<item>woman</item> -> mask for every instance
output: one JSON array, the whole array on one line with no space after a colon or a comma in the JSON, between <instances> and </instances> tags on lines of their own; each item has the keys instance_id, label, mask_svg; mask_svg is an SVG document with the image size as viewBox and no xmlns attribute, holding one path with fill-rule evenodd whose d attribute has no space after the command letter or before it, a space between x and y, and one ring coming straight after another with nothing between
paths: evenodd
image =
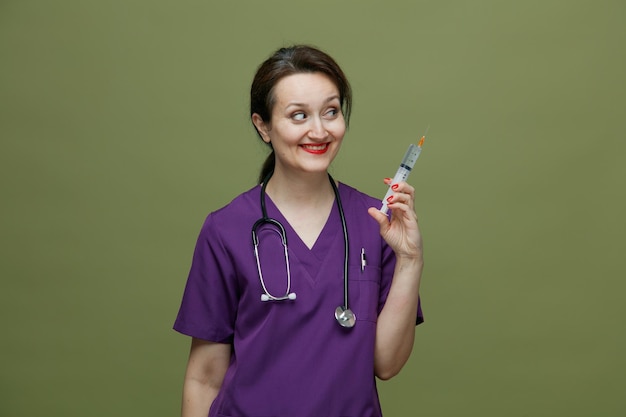
<instances>
[{"instance_id":1,"label":"woman","mask_svg":"<svg viewBox=\"0 0 626 417\"><path fill-rule=\"evenodd\" d=\"M395 191L389 201L390 218L376 208L381 202L335 180L326 172L341 147L351 109L351 89L343 72L332 58L318 49L301 45L279 49L258 68L251 89L251 119L256 131L272 150L260 174L260 184L208 216L200 232L175 329L193 338L183 391L182 416L382 416L374 378L389 379L398 373L411 354L416 324L423 322L418 295L423 262L421 238L413 206L414 190L408 183L390 184ZM282 245L282 234L286 238L287 250Z\"/></svg>"}]
</instances>

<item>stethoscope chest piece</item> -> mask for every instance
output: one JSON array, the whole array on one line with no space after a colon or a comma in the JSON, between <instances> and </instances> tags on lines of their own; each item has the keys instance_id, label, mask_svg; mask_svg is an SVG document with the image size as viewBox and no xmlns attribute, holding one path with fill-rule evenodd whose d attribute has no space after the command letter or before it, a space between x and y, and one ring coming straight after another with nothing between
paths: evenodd
<instances>
[{"instance_id":1,"label":"stethoscope chest piece","mask_svg":"<svg viewBox=\"0 0 626 417\"><path fill-rule=\"evenodd\" d=\"M335 317L337 321L342 327L351 328L355 325L356 320L356 316L350 309L343 306L338 306L335 311Z\"/></svg>"}]
</instances>

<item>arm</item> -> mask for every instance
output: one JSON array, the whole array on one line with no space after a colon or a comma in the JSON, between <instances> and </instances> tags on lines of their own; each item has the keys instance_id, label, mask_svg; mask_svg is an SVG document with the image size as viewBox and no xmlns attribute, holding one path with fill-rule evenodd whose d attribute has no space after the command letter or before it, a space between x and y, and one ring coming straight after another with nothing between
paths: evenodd
<instances>
[{"instance_id":1,"label":"arm","mask_svg":"<svg viewBox=\"0 0 626 417\"><path fill-rule=\"evenodd\" d=\"M218 393L230 361L231 351L231 345L205 341L197 338L192 338L191 348L184 381L181 417L206 417L213 401Z\"/></svg>"},{"instance_id":2,"label":"arm","mask_svg":"<svg viewBox=\"0 0 626 417\"><path fill-rule=\"evenodd\" d=\"M368 212L379 224L381 235L394 251L396 256L396 264L392 282L386 302L378 318L377 325L375 353L375 375L384 380L389 379L398 374L410 356L414 341L420 283L423 264L421 235L417 223L417 216L414 210L414 189L405 182L401 182L396 189L392 199L388 206L391 210L391 221L376 208L370 208Z\"/></svg>"}]
</instances>

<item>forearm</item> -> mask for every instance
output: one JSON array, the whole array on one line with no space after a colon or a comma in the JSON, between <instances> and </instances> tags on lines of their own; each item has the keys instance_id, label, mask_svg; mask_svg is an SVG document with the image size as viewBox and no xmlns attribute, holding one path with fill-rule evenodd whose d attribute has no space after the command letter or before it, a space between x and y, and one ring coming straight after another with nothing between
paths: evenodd
<instances>
[{"instance_id":1,"label":"forearm","mask_svg":"<svg viewBox=\"0 0 626 417\"><path fill-rule=\"evenodd\" d=\"M378 318L375 351L375 374L381 379L388 379L396 375L402 368L408 359L412 351L414 341L419 295L419 290L423 261L421 257L407 258L397 259L393 279L386 302Z\"/></svg>"},{"instance_id":2,"label":"forearm","mask_svg":"<svg viewBox=\"0 0 626 417\"><path fill-rule=\"evenodd\" d=\"M192 339L190 355L186 371L183 389L182 408L181 417L206 417L212 404L219 392L230 360L231 350L230 345L210 342L195 338Z\"/></svg>"},{"instance_id":3,"label":"forearm","mask_svg":"<svg viewBox=\"0 0 626 417\"><path fill-rule=\"evenodd\" d=\"M209 383L200 381L192 378L186 378L184 384L183 391L182 408L181 417L207 417L211 404L216 397L219 391L219 387L212 387Z\"/></svg>"}]
</instances>

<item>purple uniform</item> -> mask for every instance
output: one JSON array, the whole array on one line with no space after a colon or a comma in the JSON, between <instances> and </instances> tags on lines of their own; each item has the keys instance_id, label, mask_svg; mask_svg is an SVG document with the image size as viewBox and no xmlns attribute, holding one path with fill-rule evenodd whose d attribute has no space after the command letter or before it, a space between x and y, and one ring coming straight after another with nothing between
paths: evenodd
<instances>
[{"instance_id":1,"label":"purple uniform","mask_svg":"<svg viewBox=\"0 0 626 417\"><path fill-rule=\"evenodd\" d=\"M344 239L336 201L327 222L312 249L308 248L281 214L270 198L266 197L268 216L281 222L286 231L291 269L291 291L298 295L295 300L261 302L262 290L253 249L251 231L253 224L261 217L259 185L240 195L225 207L209 215L200 232L183 298L174 329L184 334L206 340L232 344L232 358L220 391L211 408L209 416L242 416L329 417L350 416L359 417L382 416L374 377L374 349L377 317L383 306L392 280L395 261L393 252L380 236L378 224L367 213L368 208L380 202L341 183L339 191L346 219L349 242L349 305L356 315L356 325L350 329L341 327L334 318L335 307L343 304ZM287 285L285 258L279 235L264 226L259 233L259 253L263 275L268 291L274 296L284 296ZM361 270L361 250L366 253L367 265ZM416 323L424 321L420 308Z\"/></svg>"}]
</instances>

